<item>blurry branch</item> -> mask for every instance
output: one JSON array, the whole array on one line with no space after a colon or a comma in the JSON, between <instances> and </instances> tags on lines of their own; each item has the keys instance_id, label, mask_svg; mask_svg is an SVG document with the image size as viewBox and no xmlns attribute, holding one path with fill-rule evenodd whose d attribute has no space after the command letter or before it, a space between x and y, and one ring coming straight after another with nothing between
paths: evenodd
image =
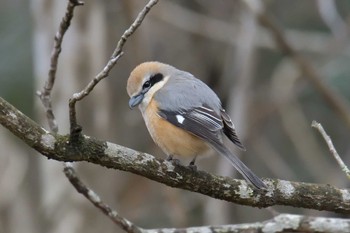
<instances>
[{"instance_id":1,"label":"blurry branch","mask_svg":"<svg viewBox=\"0 0 350 233\"><path fill-rule=\"evenodd\" d=\"M331 138L327 134L321 124L315 121L312 121L312 125L311 126L317 129L324 139L331 153L337 162L341 169L345 172L349 180L350 178L350 171L341 158L337 152L332 142Z\"/></svg>"},{"instance_id":2,"label":"blurry branch","mask_svg":"<svg viewBox=\"0 0 350 233\"><path fill-rule=\"evenodd\" d=\"M271 172L272 176L278 176L276 177L283 175L283 177L288 177L288 179L294 179L297 177L296 173L290 165L290 164L285 161L278 152L273 144L265 137L259 137L258 139L254 137L254 143L252 143L253 147L254 150L259 152L260 156L266 161L265 165L267 168L267 170ZM273 161L273 163L272 163L268 161Z\"/></svg>"},{"instance_id":3,"label":"blurry branch","mask_svg":"<svg viewBox=\"0 0 350 233\"><path fill-rule=\"evenodd\" d=\"M218 42L232 44L236 46L239 46L239 41L232 36L238 35L238 26L215 18L204 15L180 6L180 5L173 1L163 1L158 7L159 10L152 15L152 17L174 27L178 28L187 32L202 36ZM329 34L315 31L314 32L289 29L285 31L286 36L291 44L296 50L316 53L327 54L331 52L328 45L332 38ZM255 46L259 48L265 48L273 50L277 50L278 48L265 29L261 28L257 28L257 36L258 40L255 41ZM349 49L345 48L340 51L341 55L349 57L350 53Z\"/></svg>"},{"instance_id":4,"label":"blurry branch","mask_svg":"<svg viewBox=\"0 0 350 233\"><path fill-rule=\"evenodd\" d=\"M293 59L300 69L305 76L311 82L321 95L324 99L339 115L344 121L350 129L350 110L344 98L339 95L328 85L323 81L325 79L316 70L311 63L297 52L291 44L287 38L282 30L276 24L266 13L264 10L263 3L259 1L255 0L242 0L255 14L261 25L262 25L270 31L275 40L275 41L282 51Z\"/></svg>"},{"instance_id":5,"label":"blurry branch","mask_svg":"<svg viewBox=\"0 0 350 233\"><path fill-rule=\"evenodd\" d=\"M110 142L102 141L83 135L79 141L73 145L69 141L69 135L62 135L50 133L22 113L17 109L0 97L0 124L6 128L28 145L43 155L50 159L67 162L76 161L85 161L101 165L105 167L117 169L134 173L169 186L200 193L215 198L224 200L238 204L262 208L277 205L281 205L320 210L325 210L339 213L350 214L350 191L346 189L340 189L330 185L302 183L303 182L293 182L274 179L264 179L265 183L268 187L267 191L261 190L252 190L245 181L224 177L218 176L202 171L193 172L190 168L175 165L170 162L157 159L151 155L133 150Z\"/></svg>"},{"instance_id":6,"label":"blurry branch","mask_svg":"<svg viewBox=\"0 0 350 233\"><path fill-rule=\"evenodd\" d=\"M58 58L62 48L61 47L64 36L68 28L73 17L73 13L76 6L79 6L84 4L83 2L76 0L69 0L67 6L65 14L59 26L59 29L56 34L54 38L54 47L51 53L51 58L50 67L48 75L48 79L43 87L42 91L37 91L37 94L40 98L45 108L46 112L46 116L48 121L49 127L53 132L58 133L58 126L53 112L51 98L51 92L53 88L56 76L57 66L58 62Z\"/></svg>"},{"instance_id":7,"label":"blurry branch","mask_svg":"<svg viewBox=\"0 0 350 233\"><path fill-rule=\"evenodd\" d=\"M159 1L157 0L150 0L144 8L140 12L135 20L132 24L123 34L118 42L117 46L114 51L110 59L107 64L103 69L83 90L78 93L73 94L72 98L69 101L69 108L70 126L71 136L73 141L75 140L75 136L79 136L81 131L81 127L77 124L76 111L75 106L77 101L79 101L86 97L100 81L108 76L111 70L123 54L122 50L124 45L127 40L136 30L141 24L143 20L152 7Z\"/></svg>"},{"instance_id":8,"label":"blurry branch","mask_svg":"<svg viewBox=\"0 0 350 233\"><path fill-rule=\"evenodd\" d=\"M327 46L329 51L328 59L331 59L331 56L339 57L339 53L340 54L348 47L349 35L349 28L347 23L342 17L339 13L337 7L335 0L316 0L316 5L319 12L320 17L323 21L329 28L333 35L333 39L329 41L329 46ZM324 67L323 65L319 67Z\"/></svg>"},{"instance_id":9,"label":"blurry branch","mask_svg":"<svg viewBox=\"0 0 350 233\"><path fill-rule=\"evenodd\" d=\"M336 4L334 0L316 0L316 4L321 17L325 24L328 26L335 38L339 40L345 37L348 33L348 28L346 23L341 17L338 11L337 10Z\"/></svg>"},{"instance_id":10,"label":"blurry branch","mask_svg":"<svg viewBox=\"0 0 350 233\"><path fill-rule=\"evenodd\" d=\"M277 111L280 117L283 128L286 133L293 144L296 152L295 155L302 163L302 164L315 181L319 180L320 170L327 174L332 174L333 170L327 161L315 158L316 155L322 154L321 150L315 136L309 126L309 121L302 110L301 104L297 100L297 96L295 93L295 87L298 80L301 75L300 71L289 57L285 57L276 67L271 76L271 101L277 105ZM316 160L318 161L317 166L314 166ZM298 125L294 123L298 121Z\"/></svg>"}]
</instances>

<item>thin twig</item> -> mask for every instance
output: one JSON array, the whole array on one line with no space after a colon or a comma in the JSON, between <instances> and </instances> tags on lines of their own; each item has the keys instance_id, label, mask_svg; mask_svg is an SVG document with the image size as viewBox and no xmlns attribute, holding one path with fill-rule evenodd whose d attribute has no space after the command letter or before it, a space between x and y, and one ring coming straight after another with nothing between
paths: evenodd
<instances>
[{"instance_id":1,"label":"thin twig","mask_svg":"<svg viewBox=\"0 0 350 233\"><path fill-rule=\"evenodd\" d=\"M325 131L322 125L319 123L313 120L311 126L317 129L324 139L331 153L335 159L342 170L343 171L344 171L348 179L350 179L350 171L337 152L330 137L329 136Z\"/></svg>"},{"instance_id":2,"label":"thin twig","mask_svg":"<svg viewBox=\"0 0 350 233\"><path fill-rule=\"evenodd\" d=\"M66 176L71 183L79 193L83 195L95 206L99 209L106 215L115 223L127 232L134 233L142 233L141 229L126 219L120 216L117 211L113 210L110 206L101 201L100 197L92 190L87 187L80 179L73 168L71 163L66 163L66 165L64 168L64 172Z\"/></svg>"},{"instance_id":3,"label":"thin twig","mask_svg":"<svg viewBox=\"0 0 350 233\"><path fill-rule=\"evenodd\" d=\"M118 42L117 46L107 64L99 74L84 88L81 92L73 94L72 98L69 101L69 108L70 126L71 134L76 134L77 129L79 134L81 130L80 126L78 126L76 116L76 110L75 108L76 102L81 100L89 94L93 89L100 81L108 76L111 70L123 54L122 50L124 45L127 40L136 30L141 24L147 14L150 10L159 0L150 0L144 8L140 12L135 20L132 24L123 34ZM70 138L74 141L74 136Z\"/></svg>"},{"instance_id":4,"label":"thin twig","mask_svg":"<svg viewBox=\"0 0 350 233\"><path fill-rule=\"evenodd\" d=\"M67 6L65 15L62 19L57 32L54 38L54 45L51 54L50 64L50 68L48 74L48 78L42 91L37 91L37 94L41 100L43 104L46 111L46 116L48 121L49 127L51 131L57 133L58 131L58 126L53 111L51 97L51 92L53 88L55 82L58 60L60 54L63 38L70 25L71 20L72 20L75 7L85 4L83 2L76 0L69 0Z\"/></svg>"}]
</instances>

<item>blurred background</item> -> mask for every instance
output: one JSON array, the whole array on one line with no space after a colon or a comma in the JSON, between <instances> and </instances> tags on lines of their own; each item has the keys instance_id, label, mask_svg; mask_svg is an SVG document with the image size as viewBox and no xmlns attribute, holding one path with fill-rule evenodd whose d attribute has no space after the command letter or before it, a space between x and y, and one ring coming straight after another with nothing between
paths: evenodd
<instances>
[{"instance_id":1,"label":"blurred background","mask_svg":"<svg viewBox=\"0 0 350 233\"><path fill-rule=\"evenodd\" d=\"M242 153L232 146L232 150L240 155L243 161L259 176L304 182L326 183L344 188L350 186L345 176L336 163L318 132L310 127L313 119L322 123L345 162L350 165L349 124L329 105L291 57L285 55L276 45L270 32L261 26L252 12L243 1L212 0L161 0L151 11L142 25L127 42L124 48L125 54L112 71L109 77L101 82L90 95L78 104L78 119L85 134L155 155L163 159L164 155L152 142L139 112L128 109L128 98L125 88L129 72L142 61L158 60L190 72L213 88L221 98L224 106L230 114L247 151ZM31 233L90 232L123 232L77 192L64 176L61 163L47 160L13 136L4 128L0 126L0 232L12 233L23 232ZM182 227L240 223L266 220L273 217L268 210L240 206L186 191L167 187L139 176L82 162L76 165L83 181L100 195L102 199L135 224L145 228ZM54 35L65 11L66 1L58 0L0 0L0 96L48 129L44 110L35 92L42 89L47 76ZM262 4L266 12L285 34L290 44L315 68L323 82L345 101L346 107L350 109L350 44L349 40L350 2L346 0L317 0L309 1L268 0L264 1L250 1L252 7ZM57 79L53 92L53 103L61 134L68 134L68 100L74 93L79 91L104 67L124 30L128 28L146 2L137 0L86 0L84 6L76 9L75 16L63 42L63 49L58 65ZM197 168L217 174L241 178L226 160L214 155L198 161ZM277 206L275 210L281 212L320 216L344 217L332 213Z\"/></svg>"}]
</instances>

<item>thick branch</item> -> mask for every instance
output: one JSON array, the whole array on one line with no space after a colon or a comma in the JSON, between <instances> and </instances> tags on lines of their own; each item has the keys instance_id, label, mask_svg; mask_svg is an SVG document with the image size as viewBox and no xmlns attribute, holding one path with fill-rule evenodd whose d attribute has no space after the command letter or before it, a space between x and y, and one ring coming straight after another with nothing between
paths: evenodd
<instances>
[{"instance_id":1,"label":"thick branch","mask_svg":"<svg viewBox=\"0 0 350 233\"><path fill-rule=\"evenodd\" d=\"M350 191L346 189L341 189L328 185L324 185L285 181L274 179L265 179L265 183L268 187L267 193L256 190L252 190L245 181L213 175L203 171L199 171L195 172L188 168L183 166L176 166L167 161L158 160L151 155L135 151L125 147L108 142L98 140L87 136L83 136L79 143L73 145L69 143L69 136L64 136L57 134L53 134L48 132L4 100L0 97L0 123L27 144L50 159L69 162L70 161L86 161L110 168L131 172L172 187L180 188L210 196L216 198L239 204L262 208L275 205L282 205L305 208L330 211L338 213L350 213Z\"/></svg>"}]
</instances>

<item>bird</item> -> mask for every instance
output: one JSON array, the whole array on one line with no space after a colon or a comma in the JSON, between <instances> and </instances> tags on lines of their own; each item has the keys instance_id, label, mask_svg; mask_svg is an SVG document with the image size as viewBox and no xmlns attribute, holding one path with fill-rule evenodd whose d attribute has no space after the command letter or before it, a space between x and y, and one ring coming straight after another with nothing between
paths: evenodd
<instances>
[{"instance_id":1,"label":"bird","mask_svg":"<svg viewBox=\"0 0 350 233\"><path fill-rule=\"evenodd\" d=\"M167 156L167 160L175 160L174 157L191 158L190 166L195 166L195 161L198 155L203 154L212 148L220 155L226 158L239 172L243 177L257 189L264 189L267 187L260 178L256 175L233 153L224 145L223 140L224 136L241 149L245 151L245 148L239 139L236 133L235 127L230 117L223 108L220 100L213 90L202 81L194 76L190 73L176 68L167 64L155 61L148 61L140 64L133 69L127 81L127 92L130 97L129 106L131 109L138 106L151 137Z\"/></svg>"}]
</instances>

